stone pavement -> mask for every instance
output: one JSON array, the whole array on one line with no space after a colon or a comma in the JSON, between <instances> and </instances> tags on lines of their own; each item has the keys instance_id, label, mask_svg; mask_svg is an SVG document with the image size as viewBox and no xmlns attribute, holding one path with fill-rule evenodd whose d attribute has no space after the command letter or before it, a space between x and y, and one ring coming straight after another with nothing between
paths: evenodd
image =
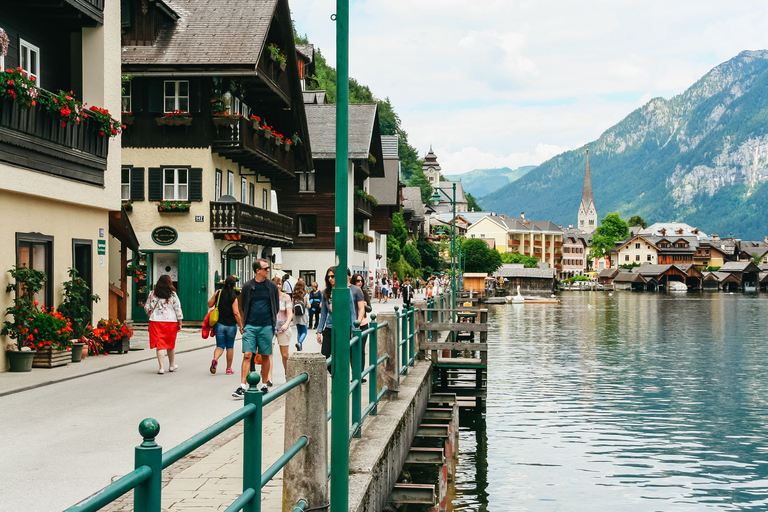
<instances>
[{"instance_id":1,"label":"stone pavement","mask_svg":"<svg viewBox=\"0 0 768 512\"><path fill-rule=\"evenodd\" d=\"M210 510L224 510L242 493L242 422L163 471L162 507L164 511L175 512ZM29 373L0 373L0 396L76 378L156 358L154 351L149 349L147 330L136 329L131 342L131 350L126 354L87 357L80 363L71 363L65 367L46 369L34 369ZM262 472L283 454L283 437L285 417L285 396L265 406L263 422L263 449ZM199 329L186 328L181 331L177 340L177 353L182 354L193 350L210 349L214 346L213 338L202 340ZM262 489L262 511L278 511L282 509L282 471ZM102 509L109 512L133 511L132 493L128 493L116 502ZM402 299L389 299L388 303L372 302L373 313L391 312L395 306L402 307ZM319 345L314 342L314 333L310 330L304 345L306 351L319 352ZM276 386L285 381L282 365L275 361L274 369Z\"/></svg>"}]
</instances>

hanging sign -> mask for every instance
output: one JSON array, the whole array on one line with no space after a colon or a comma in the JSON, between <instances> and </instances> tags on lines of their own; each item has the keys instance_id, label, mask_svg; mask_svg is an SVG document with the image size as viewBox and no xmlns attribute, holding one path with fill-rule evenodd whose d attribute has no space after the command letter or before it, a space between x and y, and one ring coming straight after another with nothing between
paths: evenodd
<instances>
[{"instance_id":1,"label":"hanging sign","mask_svg":"<svg viewBox=\"0 0 768 512\"><path fill-rule=\"evenodd\" d=\"M231 247L227 251L227 255L230 259L235 260L239 260L243 259L247 257L249 253L246 247L241 245L236 245Z\"/></svg>"},{"instance_id":2,"label":"hanging sign","mask_svg":"<svg viewBox=\"0 0 768 512\"><path fill-rule=\"evenodd\" d=\"M176 242L178 238L178 232L173 228L169 226L161 226L154 229L151 233L151 237L154 242L159 245L170 245Z\"/></svg>"}]
</instances>

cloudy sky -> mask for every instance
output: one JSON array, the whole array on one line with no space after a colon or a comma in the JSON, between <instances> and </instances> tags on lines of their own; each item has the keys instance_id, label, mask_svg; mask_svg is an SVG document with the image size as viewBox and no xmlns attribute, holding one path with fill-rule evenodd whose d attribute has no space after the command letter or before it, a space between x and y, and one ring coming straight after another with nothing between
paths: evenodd
<instances>
[{"instance_id":1,"label":"cloudy sky","mask_svg":"<svg viewBox=\"0 0 768 512\"><path fill-rule=\"evenodd\" d=\"M654 96L670 97L686 89L713 67L745 50L768 49L768 2L762 0L486 0L482 2L461 0L350 0L350 74L380 98L389 97L412 144L423 158L431 143L445 174L462 173L473 169L538 164L561 151L576 148L591 141ZM297 31L313 43L335 67L335 22L330 19L337 5L331 0L289 0Z\"/></svg>"}]
</instances>

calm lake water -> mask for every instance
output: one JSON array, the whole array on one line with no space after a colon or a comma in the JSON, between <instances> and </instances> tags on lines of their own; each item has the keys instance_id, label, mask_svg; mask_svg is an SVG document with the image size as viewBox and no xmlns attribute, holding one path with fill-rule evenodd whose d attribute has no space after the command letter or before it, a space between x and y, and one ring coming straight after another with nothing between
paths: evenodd
<instances>
[{"instance_id":1,"label":"calm lake water","mask_svg":"<svg viewBox=\"0 0 768 512\"><path fill-rule=\"evenodd\" d=\"M561 305L512 305L490 306L488 410L482 415L464 416L460 443L460 464L454 511L639 511L768 510L768 295L716 294L680 294L573 292L561 294Z\"/></svg>"}]
</instances>

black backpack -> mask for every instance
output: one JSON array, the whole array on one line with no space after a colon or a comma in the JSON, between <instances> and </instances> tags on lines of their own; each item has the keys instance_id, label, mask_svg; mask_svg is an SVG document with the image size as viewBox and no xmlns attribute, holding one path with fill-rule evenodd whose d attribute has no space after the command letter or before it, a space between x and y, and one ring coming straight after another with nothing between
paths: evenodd
<instances>
[{"instance_id":1,"label":"black backpack","mask_svg":"<svg viewBox=\"0 0 768 512\"><path fill-rule=\"evenodd\" d=\"M294 308L294 316L302 316L305 314L306 310L305 303L302 301L296 301L295 300L293 310Z\"/></svg>"}]
</instances>

